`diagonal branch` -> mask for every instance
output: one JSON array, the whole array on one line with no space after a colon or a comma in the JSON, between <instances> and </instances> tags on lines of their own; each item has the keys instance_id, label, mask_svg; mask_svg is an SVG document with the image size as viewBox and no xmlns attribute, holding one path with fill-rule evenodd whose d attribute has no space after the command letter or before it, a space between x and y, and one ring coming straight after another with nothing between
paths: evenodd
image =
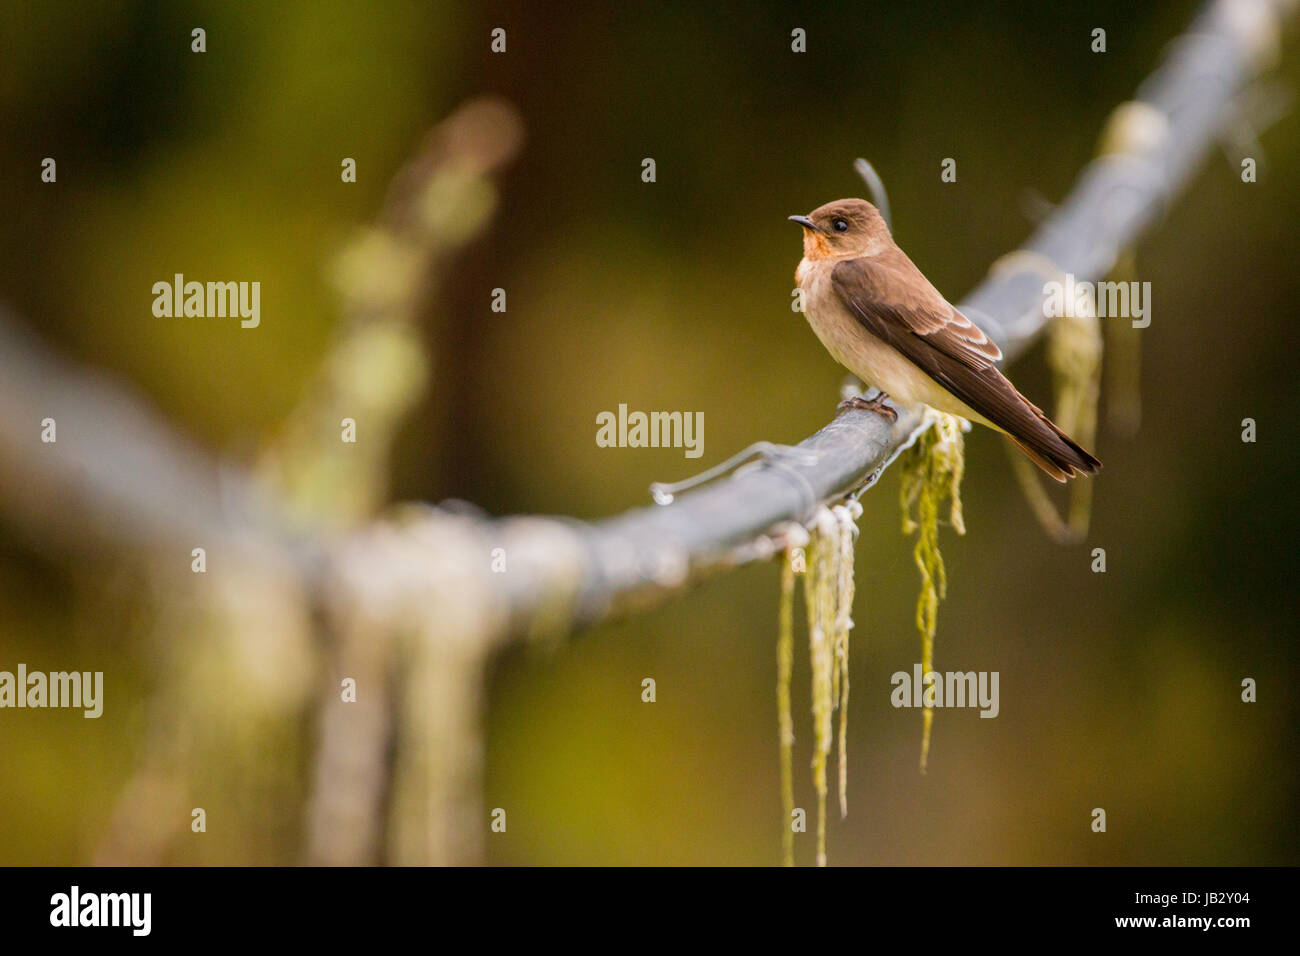
<instances>
[{"instance_id":1,"label":"diagonal branch","mask_svg":"<svg viewBox=\"0 0 1300 956\"><path fill-rule=\"evenodd\" d=\"M1183 187L1240 108L1244 89L1277 57L1282 17L1295 9L1291 0L1218 0L1207 7L1130 101L1115 109L1102 136L1101 155L1082 171L1066 200L1047 217L1024 246L993 264L988 277L960 303L960 308L998 342L1008 362L1023 352L1044 332L1047 323L1042 306L1043 283L1070 272L1079 281L1101 280ZM916 411L903 411L892 427L872 411L848 410L797 447L815 454L815 465L791 459L743 470L730 480L681 497L669 506L638 509L590 526L565 523L584 555L579 565L564 569L563 579L577 581L571 608L572 624L585 625L669 595L691 581L726 566L770 555L777 544L764 536L783 522L805 519L814 505L872 484L916 434L922 420ZM526 621L544 587L511 571L511 605L517 621Z\"/></svg>"},{"instance_id":2,"label":"diagonal branch","mask_svg":"<svg viewBox=\"0 0 1300 956\"><path fill-rule=\"evenodd\" d=\"M73 550L84 545L87 533L149 549L229 537L282 552L310 579L320 579L339 548L336 539L303 529L258 480L204 455L132 395L52 354L32 337L19 333L0 313L0 489L11 503L5 510L44 543ZM485 560L464 571L502 619L502 634L569 630L663 599L711 572L770 555L778 545L769 535L783 523L805 518L816 504L870 485L914 436L921 416L904 410L892 427L873 413L851 409L799 444L817 463L795 458L744 469L732 478L680 497L669 506L640 508L595 524L564 518L520 517L489 521L439 508L403 521L431 547L438 528L467 532L485 548L505 547L510 555L510 574L491 575ZM1282 18L1295 10L1295 0L1213 0L1131 100L1116 109L1102 138L1102 155L1083 170L1070 193L1021 248L1000 260L959 306L997 341L1011 361L1044 331L1042 283L1068 271L1081 281L1102 278L1180 191L1225 129L1239 120L1248 86L1277 57ZM46 414L78 422L82 444L59 443L33 455L32 424ZM366 550L367 533L361 530L351 544Z\"/></svg>"}]
</instances>

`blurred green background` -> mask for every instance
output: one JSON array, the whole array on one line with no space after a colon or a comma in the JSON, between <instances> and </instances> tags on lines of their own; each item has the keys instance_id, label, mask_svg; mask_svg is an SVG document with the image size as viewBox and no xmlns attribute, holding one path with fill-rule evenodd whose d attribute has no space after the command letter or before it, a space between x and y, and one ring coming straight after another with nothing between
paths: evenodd
<instances>
[{"instance_id":1,"label":"blurred green background","mask_svg":"<svg viewBox=\"0 0 1300 956\"><path fill-rule=\"evenodd\" d=\"M541 512L596 518L648 502L648 483L685 477L760 439L793 443L830 419L842 375L789 304L800 236L784 217L863 190L849 163L867 155L889 184L898 242L951 300L1029 233L1026 191L1058 200L1090 157L1109 110L1131 95L1199 6L1193 2L790 4L303 3L0 3L0 296L61 351L131 382L176 424L227 456L250 461L297 402L328 347L339 316L326 271L343 243L378 211L388 183L427 129L472 94L499 93L520 109L528 140L501 182L501 207L489 232L455 259L423 319L434 370L427 398L401 429L392 470L393 500L467 498L492 513ZM979 431L967 443L966 538L943 534L951 590L940 612L936 667L1001 672L1001 716L938 712L928 775L917 773L921 714L889 706L889 675L920 659L913 617L919 577L899 528L896 473L863 497L853 652L848 819L830 821L828 853L834 864L1297 864L1295 569L1298 388L1284 365L1296 352L1300 118L1293 112L1264 133L1259 183L1241 184L1236 155L1215 154L1138 251L1138 277L1153 283L1153 323L1143 334L1143 428L1132 440L1101 431L1093 529L1087 547L1055 547L1033 521L995 437ZM494 663L488 693L485 808L507 808L510 830L488 838L488 862L507 864L774 864L780 855L775 689L776 567L762 564L717 578L670 606L583 634L554 651L511 650ZM0 511L0 667L116 669L118 702L97 722L50 711L0 712L0 863L86 863L138 753L153 665L141 650L152 613L129 569L45 552L11 530ZM262 281L262 325L155 319L150 286L173 273ZM632 409L703 411L705 454L596 447L595 416L624 402ZM807 640L799 642L795 669L796 803L811 808ZM1050 408L1051 383L1038 348L1010 370L1021 391ZM1288 42L1279 79L1295 89L1300 60ZM251 847L237 859L284 862L283 847ZM38 182L43 156L58 158L58 186ZM341 157L357 158L359 182L339 183ZM508 30L508 53L489 53L489 30ZM189 53L191 27L207 29L207 54ZM1090 548L1107 549L1108 573L1090 573ZM957 183L940 183L939 161L957 158ZM1242 678L1258 681L1259 703L1240 703ZM1108 833L1090 832L1091 808L1107 809ZM489 311L492 288L508 290L508 313ZM1107 29L1108 53L1089 52L1094 26ZM1242 418L1258 420L1258 443L1240 442ZM807 30L808 53L790 53L792 28ZM640 702L642 678L656 678L658 703ZM658 182L641 182L641 158L655 158ZM801 836L796 856L810 863L813 837Z\"/></svg>"}]
</instances>

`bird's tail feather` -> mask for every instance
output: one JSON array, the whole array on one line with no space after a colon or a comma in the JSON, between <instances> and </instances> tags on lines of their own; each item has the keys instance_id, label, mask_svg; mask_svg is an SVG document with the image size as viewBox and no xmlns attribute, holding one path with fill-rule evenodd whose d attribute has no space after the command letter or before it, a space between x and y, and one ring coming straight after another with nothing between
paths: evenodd
<instances>
[{"instance_id":1,"label":"bird's tail feather","mask_svg":"<svg viewBox=\"0 0 1300 956\"><path fill-rule=\"evenodd\" d=\"M1025 402L1036 414L1036 420L1027 428L1019 428L1017 433L1006 432L1021 450L1045 472L1059 482L1064 482L1078 473L1095 474L1101 469L1101 462L1071 439L1032 403Z\"/></svg>"}]
</instances>

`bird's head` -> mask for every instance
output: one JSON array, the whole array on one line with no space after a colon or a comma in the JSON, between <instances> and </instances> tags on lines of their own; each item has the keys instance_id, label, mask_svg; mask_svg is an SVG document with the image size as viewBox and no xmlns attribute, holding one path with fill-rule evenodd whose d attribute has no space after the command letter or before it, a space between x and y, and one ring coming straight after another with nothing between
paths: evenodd
<instances>
[{"instance_id":1,"label":"bird's head","mask_svg":"<svg viewBox=\"0 0 1300 956\"><path fill-rule=\"evenodd\" d=\"M804 255L810 259L837 258L853 258L875 254L887 248L892 242L889 230L878 210L869 202L859 199L842 199L825 204L806 216L791 216L787 218L803 227Z\"/></svg>"}]
</instances>

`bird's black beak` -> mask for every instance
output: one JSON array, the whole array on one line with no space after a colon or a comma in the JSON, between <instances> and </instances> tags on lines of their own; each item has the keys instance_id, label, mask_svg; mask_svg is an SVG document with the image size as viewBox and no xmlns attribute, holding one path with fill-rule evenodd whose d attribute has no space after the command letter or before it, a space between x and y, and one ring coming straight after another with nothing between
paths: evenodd
<instances>
[{"instance_id":1,"label":"bird's black beak","mask_svg":"<svg viewBox=\"0 0 1300 956\"><path fill-rule=\"evenodd\" d=\"M795 222L805 228L815 231L820 231L813 221L808 216L788 216L789 221Z\"/></svg>"}]
</instances>

